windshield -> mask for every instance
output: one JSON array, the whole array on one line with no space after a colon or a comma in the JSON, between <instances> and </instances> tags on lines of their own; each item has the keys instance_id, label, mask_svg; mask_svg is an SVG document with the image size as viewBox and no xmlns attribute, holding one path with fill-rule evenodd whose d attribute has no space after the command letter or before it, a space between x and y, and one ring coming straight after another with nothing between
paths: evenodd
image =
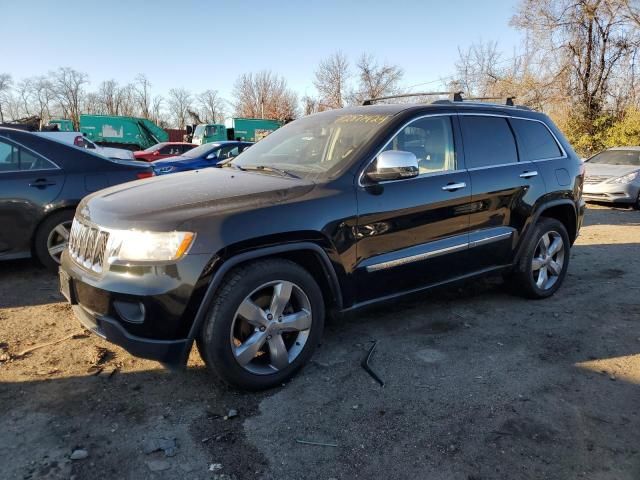
<instances>
[{"instance_id":1,"label":"windshield","mask_svg":"<svg viewBox=\"0 0 640 480\"><path fill-rule=\"evenodd\" d=\"M163 147L166 143L158 143L144 150L144 152L150 153L155 151L158 150Z\"/></svg>"},{"instance_id":2,"label":"windshield","mask_svg":"<svg viewBox=\"0 0 640 480\"><path fill-rule=\"evenodd\" d=\"M391 116L368 114L348 114L341 110L334 110L309 116L295 121L275 131L238 156L230 164L239 167L248 168L262 166L286 171L302 177L311 178L328 178L350 164L358 150L379 131Z\"/></svg>"},{"instance_id":3,"label":"windshield","mask_svg":"<svg viewBox=\"0 0 640 480\"><path fill-rule=\"evenodd\" d=\"M201 137L203 134L205 127L205 125L197 125L193 135L195 137Z\"/></svg>"},{"instance_id":4,"label":"windshield","mask_svg":"<svg viewBox=\"0 0 640 480\"><path fill-rule=\"evenodd\" d=\"M640 150L608 150L600 153L588 160L588 163L596 164L640 166Z\"/></svg>"},{"instance_id":5,"label":"windshield","mask_svg":"<svg viewBox=\"0 0 640 480\"><path fill-rule=\"evenodd\" d=\"M220 146L219 144L213 143L209 143L202 145L192 149L182 154L181 157L186 158L197 158L207 154L211 151Z\"/></svg>"}]
</instances>

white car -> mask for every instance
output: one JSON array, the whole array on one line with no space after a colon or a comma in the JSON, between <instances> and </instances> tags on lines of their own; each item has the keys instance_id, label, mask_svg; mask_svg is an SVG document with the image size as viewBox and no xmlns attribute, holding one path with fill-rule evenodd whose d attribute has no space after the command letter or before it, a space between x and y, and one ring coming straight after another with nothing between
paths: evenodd
<instances>
[{"instance_id":1,"label":"white car","mask_svg":"<svg viewBox=\"0 0 640 480\"><path fill-rule=\"evenodd\" d=\"M132 151L125 149L100 146L83 136L82 132L33 132L38 135L69 144L74 145L77 147L92 150L93 152L108 158L123 160L135 160L134 156Z\"/></svg>"}]
</instances>

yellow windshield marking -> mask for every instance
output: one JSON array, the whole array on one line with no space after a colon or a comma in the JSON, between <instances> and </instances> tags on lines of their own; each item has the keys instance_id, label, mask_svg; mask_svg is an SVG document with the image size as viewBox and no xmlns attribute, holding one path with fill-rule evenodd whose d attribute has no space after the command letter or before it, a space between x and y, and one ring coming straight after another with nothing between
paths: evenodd
<instances>
[{"instance_id":1,"label":"yellow windshield marking","mask_svg":"<svg viewBox=\"0 0 640 480\"><path fill-rule=\"evenodd\" d=\"M381 124L385 122L389 117L388 115L381 115L359 114L353 114L349 115L340 116L336 121L336 123L364 123Z\"/></svg>"}]
</instances>

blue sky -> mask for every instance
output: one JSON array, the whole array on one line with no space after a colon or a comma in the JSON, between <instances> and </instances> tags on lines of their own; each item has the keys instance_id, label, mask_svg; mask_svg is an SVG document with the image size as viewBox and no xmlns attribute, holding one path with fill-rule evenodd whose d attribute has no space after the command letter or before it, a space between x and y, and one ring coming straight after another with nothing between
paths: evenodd
<instances>
[{"instance_id":1,"label":"blue sky","mask_svg":"<svg viewBox=\"0 0 640 480\"><path fill-rule=\"evenodd\" d=\"M252 1L232 2L197 0L147 1L28 1L0 0L3 41L0 45L0 71L12 74L15 79L45 73L60 66L69 66L89 74L94 89L101 80L113 78L124 84L134 79L137 73L145 73L152 83L154 93L164 94L171 87L183 87L195 92L214 88L228 99L238 74L268 69L284 76L292 88L301 95L314 93L312 82L314 70L320 60L337 50L343 51L353 63L362 52L371 52L380 59L400 65L405 71L404 84L408 86L433 81L437 82L414 89L431 89L439 87L437 80L453 73L459 46L464 48L477 40L496 40L508 59L520 42L520 34L508 25L518 0L450 0L443 2L397 0L381 2L373 0L277 1Z\"/></svg>"}]
</instances>

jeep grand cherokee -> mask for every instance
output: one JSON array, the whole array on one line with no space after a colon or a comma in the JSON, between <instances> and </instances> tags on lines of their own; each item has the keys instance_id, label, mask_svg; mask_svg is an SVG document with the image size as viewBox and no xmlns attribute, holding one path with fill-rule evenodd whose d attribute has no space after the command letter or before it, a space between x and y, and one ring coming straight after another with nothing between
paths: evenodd
<instances>
[{"instance_id":1,"label":"jeep grand cherokee","mask_svg":"<svg viewBox=\"0 0 640 480\"><path fill-rule=\"evenodd\" d=\"M309 360L321 336L326 312L342 312L446 283L494 272L508 274L521 293L531 298L547 298L559 289L567 272L570 250L581 225L584 207L581 197L583 166L571 147L547 116L520 107L441 101L428 105L372 105L325 112L299 119L280 129L220 168L181 173L109 188L85 198L78 207L60 272L61 288L80 321L90 330L134 354L172 365L185 365L194 340L208 367L224 380L245 389L260 389L280 384Z\"/></svg>"}]
</instances>

